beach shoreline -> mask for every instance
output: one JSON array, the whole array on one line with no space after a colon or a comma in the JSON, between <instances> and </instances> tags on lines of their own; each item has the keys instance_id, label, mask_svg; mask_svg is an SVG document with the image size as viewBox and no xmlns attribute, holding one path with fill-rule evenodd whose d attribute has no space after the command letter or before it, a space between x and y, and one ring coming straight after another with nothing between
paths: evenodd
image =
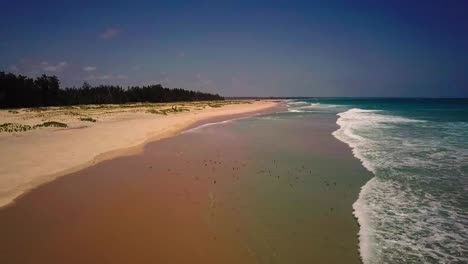
<instances>
[{"instance_id":1,"label":"beach shoreline","mask_svg":"<svg viewBox=\"0 0 468 264\"><path fill-rule=\"evenodd\" d=\"M200 106L204 102L198 102L193 105L180 103L166 104L160 104L167 109L188 109L179 113L155 115L149 112L147 105L130 111L105 111L99 109L82 113L76 110L72 112L73 119L69 118L70 113L62 114L62 108L41 110L48 114L30 114L28 109L22 110L25 114L19 115L17 111L2 110L0 114L0 123L22 123L31 126L42 121L58 120L69 123L68 127L62 128L48 128L16 133L0 133L0 156L0 208L14 204L14 201L31 190L45 183L53 180L61 176L76 172L105 160L141 153L147 143L174 136L183 131L213 120L219 120L252 115L277 107L280 103L273 101L257 101L245 100L217 105L209 104ZM77 122L75 115L96 117L97 122Z\"/></svg>"},{"instance_id":2,"label":"beach shoreline","mask_svg":"<svg viewBox=\"0 0 468 264\"><path fill-rule=\"evenodd\" d=\"M360 263L357 247L359 226L352 214L352 205L365 181L364 168L353 156L349 148L332 136L331 132L337 129L335 116L331 114L292 118L280 108L273 108L264 115L260 114L247 119L237 115L230 115L226 122L216 117L194 125L185 133L144 144L143 152L107 160L42 185L23 196L13 206L0 209L0 233L4 234L0 244L6 250L5 261L17 263L63 263L74 252L86 252L73 259L71 263L96 262L106 263L151 262L178 263L194 262L209 263L256 263L269 259L282 264L292 260L296 263L324 262L331 263ZM32 247L27 255L21 254L23 246Z\"/></svg>"}]
</instances>

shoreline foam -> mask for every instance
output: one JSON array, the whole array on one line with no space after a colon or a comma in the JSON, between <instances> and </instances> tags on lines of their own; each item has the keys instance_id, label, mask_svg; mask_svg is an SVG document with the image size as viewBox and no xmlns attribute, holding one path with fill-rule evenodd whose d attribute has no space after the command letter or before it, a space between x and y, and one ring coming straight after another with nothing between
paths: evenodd
<instances>
[{"instance_id":1,"label":"shoreline foam","mask_svg":"<svg viewBox=\"0 0 468 264\"><path fill-rule=\"evenodd\" d=\"M358 198L353 205L353 213L359 224L359 251L363 263L399 262L425 259L430 262L463 262L464 220L466 216L457 205L462 193L460 189L458 196L454 189L447 190L453 186L450 182L442 179L441 172L447 173L447 169L440 170L440 166L456 168L449 175L459 175L464 173L460 170L456 171L457 165L456 159L442 159L426 153L439 154L440 148L445 151L444 156L462 157L464 151L460 148L450 149L450 140L443 141L431 134L424 134L428 127L441 127L429 121L384 113L378 110L366 110L354 108L338 113L337 124L341 127L333 135L350 146L354 155L374 176L362 186ZM434 182L441 185L440 189L425 189L426 182ZM393 145L412 146L409 148L395 150ZM418 155L418 151L425 151L424 155ZM409 249L404 245L414 245ZM408 134L408 130L415 134ZM406 229L399 229L402 225ZM420 242L423 246L417 247ZM450 136L454 135L452 130Z\"/></svg>"},{"instance_id":2,"label":"shoreline foam","mask_svg":"<svg viewBox=\"0 0 468 264\"><path fill-rule=\"evenodd\" d=\"M373 174L374 177L370 179L361 187L357 200L352 204L353 211L353 215L356 219L359 225L359 230L358 234L359 242L359 254L363 263L368 263L371 257L370 246L372 243L369 233L370 224L366 212L366 207L364 203L364 196L367 190L370 186L371 181L375 179L374 168L358 151L356 146L357 142L353 142L353 140L359 141L364 139L357 135L352 133L351 129L343 119L345 119L347 114L351 114L355 112L376 112L373 110L365 110L353 108L337 114L339 116L336 123L340 128L332 133L335 138L349 146L354 157L360 161L364 168Z\"/></svg>"}]
</instances>

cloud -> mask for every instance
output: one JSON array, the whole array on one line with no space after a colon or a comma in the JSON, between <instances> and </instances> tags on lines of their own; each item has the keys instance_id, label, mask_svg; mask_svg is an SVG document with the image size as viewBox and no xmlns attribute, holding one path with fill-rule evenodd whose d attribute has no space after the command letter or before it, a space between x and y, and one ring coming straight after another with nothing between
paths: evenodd
<instances>
[{"instance_id":1,"label":"cloud","mask_svg":"<svg viewBox=\"0 0 468 264\"><path fill-rule=\"evenodd\" d=\"M18 70L18 66L16 65L12 65L8 67L9 70L13 72L19 71Z\"/></svg>"},{"instance_id":2,"label":"cloud","mask_svg":"<svg viewBox=\"0 0 468 264\"><path fill-rule=\"evenodd\" d=\"M83 71L90 72L94 71L98 68L94 66L85 66L84 68L83 66Z\"/></svg>"},{"instance_id":3,"label":"cloud","mask_svg":"<svg viewBox=\"0 0 468 264\"><path fill-rule=\"evenodd\" d=\"M86 77L86 80L96 80L100 81L117 80L121 80L129 78L125 75L121 74L115 75L111 74L97 75L93 75L93 74Z\"/></svg>"},{"instance_id":4,"label":"cloud","mask_svg":"<svg viewBox=\"0 0 468 264\"><path fill-rule=\"evenodd\" d=\"M99 76L98 79L105 80L115 79L114 78L112 75L101 75L103 76Z\"/></svg>"},{"instance_id":5,"label":"cloud","mask_svg":"<svg viewBox=\"0 0 468 264\"><path fill-rule=\"evenodd\" d=\"M7 69L11 72L18 74L25 75L31 77L39 76L43 74L58 75L63 78L65 73L70 72L70 70L74 70L73 65L64 60L60 62L55 63L51 63L45 60L41 61L29 59L25 59L23 58L16 63L11 65Z\"/></svg>"},{"instance_id":6,"label":"cloud","mask_svg":"<svg viewBox=\"0 0 468 264\"><path fill-rule=\"evenodd\" d=\"M68 66L68 63L65 61L63 61L55 65L51 65L47 63L49 62L43 61L45 62L41 62L42 70L49 72L61 72L64 68Z\"/></svg>"},{"instance_id":7,"label":"cloud","mask_svg":"<svg viewBox=\"0 0 468 264\"><path fill-rule=\"evenodd\" d=\"M120 30L116 28L109 28L100 34L100 38L103 39L110 39L114 38L120 34Z\"/></svg>"}]
</instances>

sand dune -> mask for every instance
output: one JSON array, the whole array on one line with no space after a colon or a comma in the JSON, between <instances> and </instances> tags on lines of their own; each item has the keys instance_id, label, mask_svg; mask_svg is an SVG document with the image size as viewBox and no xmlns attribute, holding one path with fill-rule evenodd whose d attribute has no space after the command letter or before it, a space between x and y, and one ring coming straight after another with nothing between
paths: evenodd
<instances>
[{"instance_id":1,"label":"sand dune","mask_svg":"<svg viewBox=\"0 0 468 264\"><path fill-rule=\"evenodd\" d=\"M36 109L4 110L0 111L0 124L4 124L0 137L0 207L11 203L14 199L30 189L64 174L81 169L101 160L137 152L142 150L143 143L167 137L178 133L196 122L212 118L258 111L275 106L276 102L266 101L229 101L224 103L214 102L207 102L163 104L147 104L59 107ZM68 127L59 127L65 123ZM4 125L11 122L15 125Z\"/></svg>"}]
</instances>

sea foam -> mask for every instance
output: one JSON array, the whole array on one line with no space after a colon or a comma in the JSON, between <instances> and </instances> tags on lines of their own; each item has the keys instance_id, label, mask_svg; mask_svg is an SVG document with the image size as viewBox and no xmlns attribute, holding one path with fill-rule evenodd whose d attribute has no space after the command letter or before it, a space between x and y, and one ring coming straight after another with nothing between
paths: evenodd
<instances>
[{"instance_id":1,"label":"sea foam","mask_svg":"<svg viewBox=\"0 0 468 264\"><path fill-rule=\"evenodd\" d=\"M255 115L254 115L247 117L243 117L235 118L217 122L213 122L200 125L186 130L180 133L182 134L186 133L197 132L203 129L204 128L216 125L218 125L230 123L235 121L253 117L253 116L257 116Z\"/></svg>"},{"instance_id":2,"label":"sea foam","mask_svg":"<svg viewBox=\"0 0 468 264\"><path fill-rule=\"evenodd\" d=\"M353 204L354 214L360 226L359 237L359 248L361 257L364 263L405 263L409 262L440 263L466 263L468 254L468 213L463 208L466 197L466 181L463 180L466 175L466 167L463 167L463 160L468 156L464 147L456 142L464 142L463 124L454 126L447 130L439 124L387 114L377 110L367 110L354 108L338 114L339 129L332 134L350 146L355 157L361 161L365 168L372 172L375 176L362 187L357 201ZM439 129L438 134L430 133L430 129Z\"/></svg>"}]
</instances>

